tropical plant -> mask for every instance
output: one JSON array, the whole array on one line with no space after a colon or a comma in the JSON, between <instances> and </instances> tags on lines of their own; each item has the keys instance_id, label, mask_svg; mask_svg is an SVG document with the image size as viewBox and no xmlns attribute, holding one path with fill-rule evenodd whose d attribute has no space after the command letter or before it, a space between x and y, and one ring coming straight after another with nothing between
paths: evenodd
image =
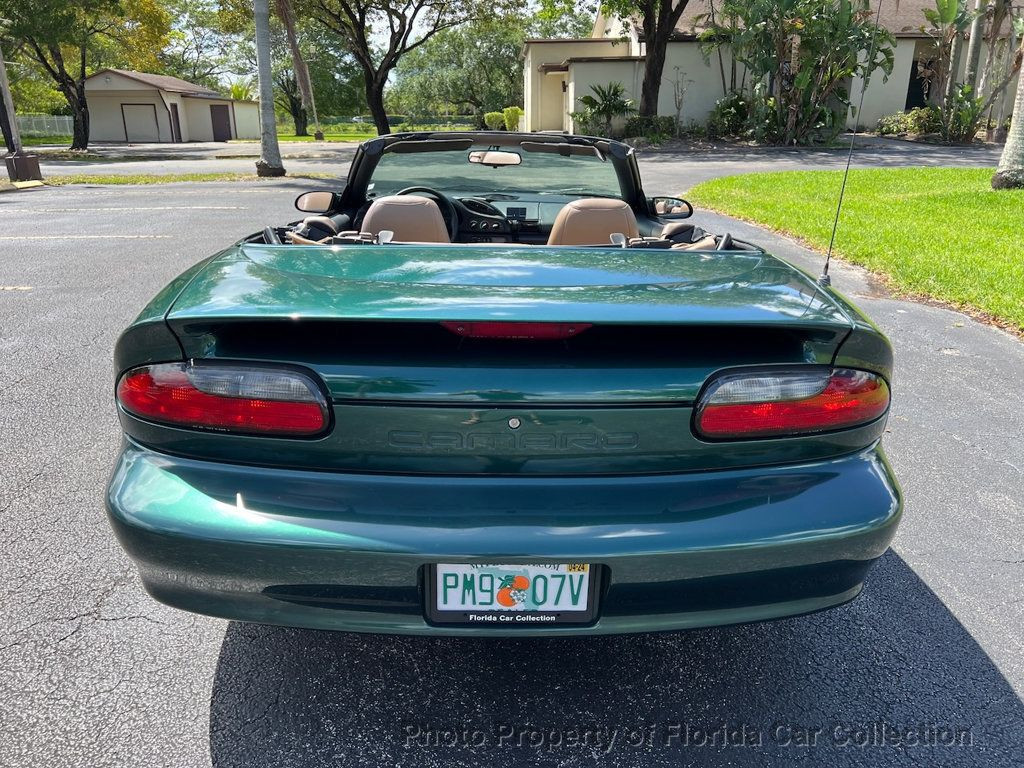
<instances>
[{"instance_id":1,"label":"tropical plant","mask_svg":"<svg viewBox=\"0 0 1024 768\"><path fill-rule=\"evenodd\" d=\"M851 102L846 83L855 78L864 80L879 68L886 77L892 72L894 36L876 25L867 0L724 0L716 22L705 17L707 28L701 35L706 56L725 45L750 75L750 103L747 131L760 140L789 144L806 143L833 136L843 127Z\"/></svg>"},{"instance_id":2,"label":"tropical plant","mask_svg":"<svg viewBox=\"0 0 1024 768\"><path fill-rule=\"evenodd\" d=\"M587 94L579 98L580 103L593 119L601 121L606 136L611 136L613 131L613 122L616 117L627 117L637 112L633 100L626 97L625 86L620 82L611 82L604 86L597 84L591 86L592 95Z\"/></svg>"},{"instance_id":3,"label":"tropical plant","mask_svg":"<svg viewBox=\"0 0 1024 768\"><path fill-rule=\"evenodd\" d=\"M974 87L977 80L977 60L980 56L980 42L972 38L981 35L982 25L978 16L982 11L969 12L965 0L935 0L936 9L922 9L926 20L937 31L921 28L936 40L936 61L926 73L929 82L925 93L941 94L941 124L939 132L945 141L956 143L973 141L982 118L1003 96L1013 76L1020 67L1021 53L1016 44L1020 32L1024 30L1020 19L1011 19L1011 34L1007 49L1008 65L1003 77L994 83L990 76L990 67L995 61L991 54L980 88ZM960 50L964 34L969 30L972 37L968 58L965 84L958 82L956 77L960 64ZM999 30L1009 11L997 6L994 13L990 46L995 47ZM977 8L982 9L985 3L980 2Z\"/></svg>"},{"instance_id":4,"label":"tropical plant","mask_svg":"<svg viewBox=\"0 0 1024 768\"><path fill-rule=\"evenodd\" d=\"M228 92L231 99L239 101L249 101L253 99L253 82L248 78L239 78L230 82Z\"/></svg>"}]
</instances>

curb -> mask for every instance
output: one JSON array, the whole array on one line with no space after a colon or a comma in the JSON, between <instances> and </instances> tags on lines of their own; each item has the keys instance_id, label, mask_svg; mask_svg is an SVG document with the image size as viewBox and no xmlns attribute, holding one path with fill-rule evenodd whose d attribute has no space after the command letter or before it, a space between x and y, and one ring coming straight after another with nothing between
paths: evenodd
<instances>
[{"instance_id":1,"label":"curb","mask_svg":"<svg viewBox=\"0 0 1024 768\"><path fill-rule=\"evenodd\" d=\"M13 182L0 182L0 193L21 191L21 190L37 188L45 186L42 181L34 180L35 181Z\"/></svg>"}]
</instances>

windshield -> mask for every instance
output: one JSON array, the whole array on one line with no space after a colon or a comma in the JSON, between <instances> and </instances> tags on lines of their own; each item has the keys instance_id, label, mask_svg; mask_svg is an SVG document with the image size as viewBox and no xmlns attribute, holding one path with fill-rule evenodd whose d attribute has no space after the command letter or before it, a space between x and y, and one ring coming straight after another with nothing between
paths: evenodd
<instances>
[{"instance_id":1,"label":"windshield","mask_svg":"<svg viewBox=\"0 0 1024 768\"><path fill-rule=\"evenodd\" d=\"M613 163L595 156L564 156L548 152L538 152L512 148L522 156L522 164L494 167L468 161L469 152L489 149L487 145L475 145L468 150L403 153L386 153L380 159L372 176L367 196L376 197L391 194L410 186L426 186L449 194L483 196L493 195L540 194L621 197L620 187Z\"/></svg>"}]
</instances>

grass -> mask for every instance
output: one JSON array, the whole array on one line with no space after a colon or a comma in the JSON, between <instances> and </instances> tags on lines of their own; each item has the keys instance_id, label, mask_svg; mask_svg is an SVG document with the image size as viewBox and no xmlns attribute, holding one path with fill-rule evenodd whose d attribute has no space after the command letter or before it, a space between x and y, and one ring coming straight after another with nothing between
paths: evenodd
<instances>
[{"instance_id":1,"label":"grass","mask_svg":"<svg viewBox=\"0 0 1024 768\"><path fill-rule=\"evenodd\" d=\"M834 254L884 276L892 289L900 293L931 298L988 316L1020 332L1024 326L1024 190L995 192L989 187L992 169L901 168L851 171ZM842 177L840 171L798 171L730 176L697 185L686 196L695 203L793 236L820 250L827 248Z\"/></svg>"},{"instance_id":2,"label":"grass","mask_svg":"<svg viewBox=\"0 0 1024 768\"><path fill-rule=\"evenodd\" d=\"M357 132L348 132L341 134L336 134L324 133L324 141L329 142L359 142L378 137L377 131L371 129ZM297 136L293 134L278 134L278 138L279 142L311 142L315 140L312 135L304 136Z\"/></svg>"},{"instance_id":3,"label":"grass","mask_svg":"<svg viewBox=\"0 0 1024 768\"><path fill-rule=\"evenodd\" d=\"M22 136L21 139L23 146L31 146L50 145L65 144L70 146L73 138L69 135L56 135L52 136Z\"/></svg>"},{"instance_id":4,"label":"grass","mask_svg":"<svg viewBox=\"0 0 1024 768\"><path fill-rule=\"evenodd\" d=\"M338 177L328 174L317 173L289 174L284 177L260 177L254 174L222 172L210 172L206 173L185 173L156 175L146 174L115 174L100 175L78 174L46 177L46 185L59 186L79 184L114 185L166 184L170 183L191 182L256 181L305 178L310 179L330 179Z\"/></svg>"}]
</instances>

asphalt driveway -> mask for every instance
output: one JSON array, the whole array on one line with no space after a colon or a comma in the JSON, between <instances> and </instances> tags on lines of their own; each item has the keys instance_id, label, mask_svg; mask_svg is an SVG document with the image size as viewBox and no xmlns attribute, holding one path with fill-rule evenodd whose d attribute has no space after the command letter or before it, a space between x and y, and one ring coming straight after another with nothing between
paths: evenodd
<instances>
[{"instance_id":1,"label":"asphalt driveway","mask_svg":"<svg viewBox=\"0 0 1024 768\"><path fill-rule=\"evenodd\" d=\"M1024 343L954 311L886 297L857 269L833 265L834 283L869 311L896 344L897 365L888 450L907 497L906 514L891 553L875 569L861 598L832 612L758 625L659 635L577 640L456 640L360 636L246 625L176 612L148 599L105 524L101 495L120 440L113 408L111 351L117 334L167 280L217 247L266 224L294 218L291 201L310 182L278 181L249 185L221 184L48 189L0 196L0 587L4 609L0 634L0 766L79 766L602 765L830 765L1020 766L1024 731L1024 500L1024 419L1018 391L1024 376ZM737 222L700 212L701 224L750 237L816 271L821 257ZM679 167L664 176L645 158L651 192L677 192Z\"/></svg>"},{"instance_id":2,"label":"asphalt driveway","mask_svg":"<svg viewBox=\"0 0 1024 768\"><path fill-rule=\"evenodd\" d=\"M641 150L640 157L646 191L653 194L676 194L702 181L724 175L761 171L842 168L846 161L847 151L843 146L824 148L721 147L712 145L701 145L675 151ZM178 144L97 144L90 149L99 158L92 161L40 159L44 177L65 174L114 175L227 172L252 174L260 145L252 142ZM999 149L991 146L941 147L885 138L859 136L853 162L859 167L879 167L915 165L993 167L998 163ZM284 166L292 174L316 173L344 175L358 144L331 142L280 142Z\"/></svg>"}]
</instances>

